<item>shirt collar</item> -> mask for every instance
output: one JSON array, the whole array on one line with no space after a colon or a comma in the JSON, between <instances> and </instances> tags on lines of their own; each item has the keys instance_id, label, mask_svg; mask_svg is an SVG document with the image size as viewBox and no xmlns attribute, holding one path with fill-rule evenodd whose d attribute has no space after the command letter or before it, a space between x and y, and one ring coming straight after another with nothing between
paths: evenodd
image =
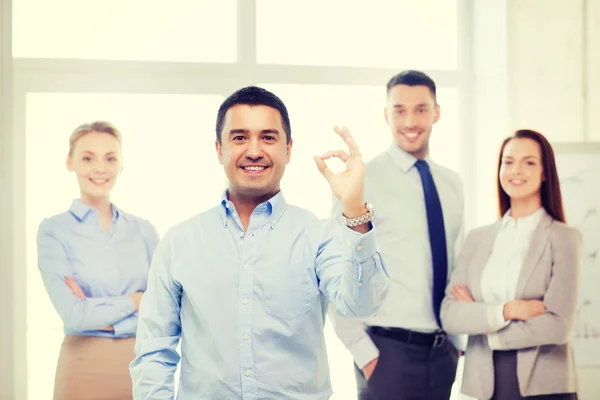
<instances>
[{"instance_id":1,"label":"shirt collar","mask_svg":"<svg viewBox=\"0 0 600 400\"><path fill-rule=\"evenodd\" d=\"M388 153L391 157L394 162L403 170L401 171L407 172L413 167L417 160L416 158L402 149L394 142L388 147ZM428 154L424 159L431 167L432 162Z\"/></svg>"},{"instance_id":2,"label":"shirt collar","mask_svg":"<svg viewBox=\"0 0 600 400\"><path fill-rule=\"evenodd\" d=\"M69 210L79 221L84 221L90 213L98 213L96 209L93 208L84 203L79 199L74 199ZM116 222L120 216L121 212L112 202L111 206L113 214L112 218L112 222Z\"/></svg>"},{"instance_id":3,"label":"shirt collar","mask_svg":"<svg viewBox=\"0 0 600 400\"><path fill-rule=\"evenodd\" d=\"M516 221L511 215L511 209L507 210L502 219L502 227L505 227L510 224L511 226L516 227L530 231L535 230L545 212L545 208L541 207L530 215L520 218Z\"/></svg>"},{"instance_id":4,"label":"shirt collar","mask_svg":"<svg viewBox=\"0 0 600 400\"><path fill-rule=\"evenodd\" d=\"M254 213L262 213L267 215L270 219L271 229L275 226L287 208L288 204L281 190L268 200L260 204L255 208ZM221 196L220 209L221 218L224 226L227 226L227 215L235 211L235 207L232 202L228 198L228 190L224 190Z\"/></svg>"}]
</instances>

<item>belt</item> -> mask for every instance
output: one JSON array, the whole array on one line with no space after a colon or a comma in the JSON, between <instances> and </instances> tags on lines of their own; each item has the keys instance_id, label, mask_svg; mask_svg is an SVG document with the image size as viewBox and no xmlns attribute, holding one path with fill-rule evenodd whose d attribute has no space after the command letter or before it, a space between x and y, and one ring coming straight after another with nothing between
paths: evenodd
<instances>
[{"instance_id":1,"label":"belt","mask_svg":"<svg viewBox=\"0 0 600 400\"><path fill-rule=\"evenodd\" d=\"M413 331L400 328L387 328L375 326L368 326L368 332L381 336L400 341L408 343L437 348L442 346L445 342L447 338L447 334L443 331L432 333L426 333Z\"/></svg>"}]
</instances>

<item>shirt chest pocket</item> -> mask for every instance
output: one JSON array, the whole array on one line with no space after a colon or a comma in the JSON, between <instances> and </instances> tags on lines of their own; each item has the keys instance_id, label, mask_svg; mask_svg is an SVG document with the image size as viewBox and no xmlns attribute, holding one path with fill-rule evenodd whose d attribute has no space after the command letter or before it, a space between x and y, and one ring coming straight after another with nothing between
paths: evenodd
<instances>
[{"instance_id":1,"label":"shirt chest pocket","mask_svg":"<svg viewBox=\"0 0 600 400\"><path fill-rule=\"evenodd\" d=\"M312 284L310 277L310 272L304 264L297 263L286 265L275 265L267 271L264 283L264 307L266 313L283 320L290 321L297 318L311 310L311 300L313 295Z\"/></svg>"}]
</instances>

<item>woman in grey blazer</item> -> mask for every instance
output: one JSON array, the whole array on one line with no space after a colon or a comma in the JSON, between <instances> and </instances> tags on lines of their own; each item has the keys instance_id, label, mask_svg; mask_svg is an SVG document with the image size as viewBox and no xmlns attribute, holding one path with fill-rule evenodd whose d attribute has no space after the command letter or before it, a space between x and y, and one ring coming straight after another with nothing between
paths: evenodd
<instances>
[{"instance_id":1,"label":"woman in grey blazer","mask_svg":"<svg viewBox=\"0 0 600 400\"><path fill-rule=\"evenodd\" d=\"M520 130L503 142L498 163L498 188L500 220L493 224L476 229L469 233L462 250L442 305L441 316L443 327L450 334L469 334L463 378L462 393L479 399L510 400L526 399L563 400L577 399L577 375L572 346L569 339L575 313L578 285L580 236L578 231L565 224L560 188L552 147L541 133L529 130Z\"/></svg>"}]
</instances>

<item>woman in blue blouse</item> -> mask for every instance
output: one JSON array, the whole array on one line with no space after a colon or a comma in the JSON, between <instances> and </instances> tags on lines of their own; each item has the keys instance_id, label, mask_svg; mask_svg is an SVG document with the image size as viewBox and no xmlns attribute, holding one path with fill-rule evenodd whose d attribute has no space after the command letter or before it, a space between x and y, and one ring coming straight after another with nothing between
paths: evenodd
<instances>
[{"instance_id":1,"label":"woman in blue blouse","mask_svg":"<svg viewBox=\"0 0 600 400\"><path fill-rule=\"evenodd\" d=\"M137 322L137 313L142 295L146 288L147 276L153 252L159 240L156 230L148 221L122 211L110 202L110 193L121 170L121 135L115 127L103 121L79 126L71 135L67 166L76 175L82 196L74 201L68 211L43 220L38 230L38 265L49 296L64 324L65 338L62 345L56 372L54 400L132 399L131 382L128 367L134 356L133 352Z\"/></svg>"}]
</instances>

